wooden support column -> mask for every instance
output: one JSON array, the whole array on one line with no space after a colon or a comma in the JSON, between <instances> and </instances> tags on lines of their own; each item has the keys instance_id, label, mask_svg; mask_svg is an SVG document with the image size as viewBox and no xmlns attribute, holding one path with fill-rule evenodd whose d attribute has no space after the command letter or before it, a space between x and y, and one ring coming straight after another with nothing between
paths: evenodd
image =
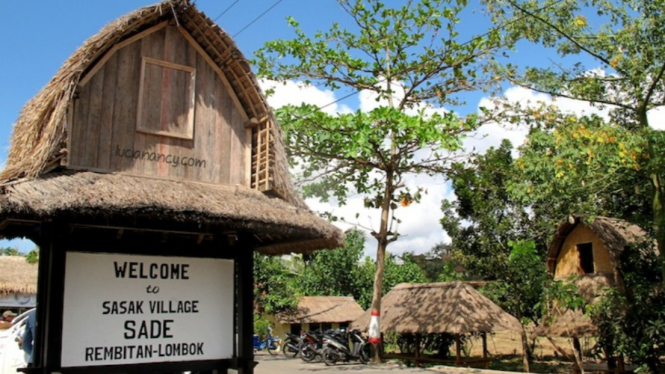
<instances>
[{"instance_id":1,"label":"wooden support column","mask_svg":"<svg viewBox=\"0 0 665 374\"><path fill-rule=\"evenodd\" d=\"M254 370L253 333L253 287L254 283L253 274L253 259L254 241L248 236L241 236L234 247L237 254L236 259L236 265L237 273L236 282L237 305L238 309L237 320L238 346L238 374L253 374Z\"/></svg>"},{"instance_id":2,"label":"wooden support column","mask_svg":"<svg viewBox=\"0 0 665 374\"><path fill-rule=\"evenodd\" d=\"M415 367L419 367L420 347L420 335L419 333L415 333Z\"/></svg>"},{"instance_id":3,"label":"wooden support column","mask_svg":"<svg viewBox=\"0 0 665 374\"><path fill-rule=\"evenodd\" d=\"M461 362L461 345L460 334L456 332L455 337L456 349L456 353L455 362L456 366L460 366Z\"/></svg>"},{"instance_id":4,"label":"wooden support column","mask_svg":"<svg viewBox=\"0 0 665 374\"><path fill-rule=\"evenodd\" d=\"M483 358L485 360L484 364L484 368L487 369L489 366L489 361L487 360L488 356L487 343L487 334L486 332L482 332L481 334L482 338L482 342Z\"/></svg>"}]
</instances>

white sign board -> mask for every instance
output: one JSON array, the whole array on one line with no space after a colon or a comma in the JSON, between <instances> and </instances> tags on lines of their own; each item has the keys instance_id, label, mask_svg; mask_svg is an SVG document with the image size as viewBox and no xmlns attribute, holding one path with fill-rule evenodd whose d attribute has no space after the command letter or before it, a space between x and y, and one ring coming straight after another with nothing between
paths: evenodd
<instances>
[{"instance_id":1,"label":"white sign board","mask_svg":"<svg viewBox=\"0 0 665 374\"><path fill-rule=\"evenodd\" d=\"M233 320L234 302L234 268L232 260L218 259L68 252L66 257L61 366L66 367L133 364L180 361L227 359L232 357L234 340Z\"/></svg>"}]
</instances>

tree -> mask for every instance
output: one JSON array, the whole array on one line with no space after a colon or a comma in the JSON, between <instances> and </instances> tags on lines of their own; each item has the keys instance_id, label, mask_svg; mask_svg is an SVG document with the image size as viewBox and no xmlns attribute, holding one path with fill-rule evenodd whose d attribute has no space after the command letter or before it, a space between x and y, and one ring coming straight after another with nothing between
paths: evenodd
<instances>
[{"instance_id":1,"label":"tree","mask_svg":"<svg viewBox=\"0 0 665 374\"><path fill-rule=\"evenodd\" d=\"M298 293L295 283L298 273L286 266L282 258L267 256L256 253L254 253L254 305L255 313L262 316L264 313L273 314L296 307Z\"/></svg>"},{"instance_id":2,"label":"tree","mask_svg":"<svg viewBox=\"0 0 665 374\"><path fill-rule=\"evenodd\" d=\"M462 258L462 265L468 269L470 273L482 279L489 280L500 280L512 249L509 245L510 241L533 240L538 257L543 261L552 224L538 214L530 215L530 204L514 196L511 192L511 187L515 182L517 168L512 155L512 144L504 139L499 148L491 148L483 155L475 155L466 163L456 163L449 174L456 199L442 201L443 217L440 221L444 230L451 237L451 248Z\"/></svg>"},{"instance_id":3,"label":"tree","mask_svg":"<svg viewBox=\"0 0 665 374\"><path fill-rule=\"evenodd\" d=\"M21 254L18 249L19 248L13 247L6 247L4 248L0 248L0 255L7 256L20 256Z\"/></svg>"},{"instance_id":4,"label":"tree","mask_svg":"<svg viewBox=\"0 0 665 374\"><path fill-rule=\"evenodd\" d=\"M529 372L529 362L531 351L527 342L527 336L524 325L530 322L538 323L541 316L540 311L537 307L542 298L544 288L547 282L551 278L541 257L536 252L534 241L525 241L515 242L511 241L507 244L512 248L505 264L497 271L500 275L499 280L489 283L483 290L486 295L509 313L517 318L523 324L522 343L524 355L524 371Z\"/></svg>"},{"instance_id":5,"label":"tree","mask_svg":"<svg viewBox=\"0 0 665 374\"><path fill-rule=\"evenodd\" d=\"M352 296L364 308L368 307L368 303L363 303L366 299L367 290L371 287L373 266L363 261L363 253L365 238L364 233L356 229L346 231L345 242L345 247L329 251L319 251L303 258L304 265L298 278L298 285L300 294L310 296Z\"/></svg>"},{"instance_id":6,"label":"tree","mask_svg":"<svg viewBox=\"0 0 665 374\"><path fill-rule=\"evenodd\" d=\"M466 0L436 0L408 1L402 7L390 8L378 0L339 0L340 5L354 24L354 30L343 29L335 23L329 31L316 33L312 39L303 33L294 19L288 20L295 29L296 39L271 41L256 53L259 76L278 81L293 79L334 89L346 88L356 92L364 90L375 94L381 106L367 113L358 112L333 116L312 105L288 106L277 111L277 116L285 131L285 142L293 160L301 161L303 189L306 196L318 196L325 200L334 195L339 204L345 204L349 192L365 195L365 207L379 210L380 226L371 233L377 241L377 262L372 300L373 323L370 329L374 361L378 362L379 322L386 247L399 238L396 210L419 200L421 188L407 189L406 182L411 174L441 174L460 149L462 135L480 124L476 114L461 119L452 111L439 109L461 103L457 93L485 88L495 77L484 74L485 57L502 46L498 33L493 31L460 44L457 26ZM406 114L417 109L417 115Z\"/></svg>"},{"instance_id":7,"label":"tree","mask_svg":"<svg viewBox=\"0 0 665 374\"><path fill-rule=\"evenodd\" d=\"M504 66L501 70L511 82L553 96L585 101L593 105L609 110L609 124L629 131L641 140L638 145L625 151L644 159L638 164L646 171L644 180L650 184L650 201L652 209L651 225L656 239L661 249L665 244L664 170L660 150L656 145L662 142L663 133L650 128L648 112L665 104L665 46L662 42L665 31L665 8L661 1L603 0L572 1L550 0L484 0L497 23L503 24L507 34L516 37L524 37L530 41L555 50L561 58L549 67L530 67L520 68L510 65ZM665 264L662 271L665 275Z\"/></svg>"},{"instance_id":8,"label":"tree","mask_svg":"<svg viewBox=\"0 0 665 374\"><path fill-rule=\"evenodd\" d=\"M653 216L649 200L647 171L641 166L648 157L645 152L636 153L643 145L642 137L624 128L608 124L598 116L577 116L561 113L557 108L551 108L545 117L550 119L545 122L543 127L533 127L527 141L520 149L520 156L516 162L515 182L509 187L512 195L532 208L535 217L546 217L554 223L569 214L577 213L591 216L602 215L621 218L648 228Z\"/></svg>"}]
</instances>

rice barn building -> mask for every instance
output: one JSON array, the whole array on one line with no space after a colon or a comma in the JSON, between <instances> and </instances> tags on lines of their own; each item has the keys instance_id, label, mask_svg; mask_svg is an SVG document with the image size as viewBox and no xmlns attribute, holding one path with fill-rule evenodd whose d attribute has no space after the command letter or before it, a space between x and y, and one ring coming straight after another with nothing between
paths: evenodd
<instances>
[{"instance_id":1,"label":"rice barn building","mask_svg":"<svg viewBox=\"0 0 665 374\"><path fill-rule=\"evenodd\" d=\"M46 86L24 107L15 124L5 169L0 173L0 235L6 238L28 237L40 247L37 306L36 352L34 366L25 370L30 373L117 373L139 373L194 371L223 372L236 367L240 373L253 373L252 329L253 252L275 255L335 248L343 244L342 232L310 211L290 182L281 131L249 65L228 34L187 0L172 0L136 10L104 27L75 51Z\"/></svg>"}]
</instances>

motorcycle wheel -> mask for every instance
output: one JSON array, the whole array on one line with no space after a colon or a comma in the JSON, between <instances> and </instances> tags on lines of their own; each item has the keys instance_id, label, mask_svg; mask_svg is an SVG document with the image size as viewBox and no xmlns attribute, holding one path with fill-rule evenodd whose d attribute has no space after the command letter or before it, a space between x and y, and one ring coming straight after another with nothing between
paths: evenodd
<instances>
[{"instance_id":1,"label":"motorcycle wheel","mask_svg":"<svg viewBox=\"0 0 665 374\"><path fill-rule=\"evenodd\" d=\"M327 366L331 366L335 365L336 361L335 355L332 352L329 348L325 348L322 353L322 357L324 362Z\"/></svg>"},{"instance_id":2,"label":"motorcycle wheel","mask_svg":"<svg viewBox=\"0 0 665 374\"><path fill-rule=\"evenodd\" d=\"M294 358L299 354L298 343L294 339L289 338L285 340L282 347L282 351L285 357Z\"/></svg>"},{"instance_id":3,"label":"motorcycle wheel","mask_svg":"<svg viewBox=\"0 0 665 374\"><path fill-rule=\"evenodd\" d=\"M363 364L368 364L370 360L371 353L371 349L369 344L363 344L360 349L359 354L359 361Z\"/></svg>"},{"instance_id":4,"label":"motorcycle wheel","mask_svg":"<svg viewBox=\"0 0 665 374\"><path fill-rule=\"evenodd\" d=\"M314 360L315 359L317 355L316 350L316 346L312 345L314 344L305 343L302 348L301 355L301 359L306 362L310 362Z\"/></svg>"},{"instance_id":5,"label":"motorcycle wheel","mask_svg":"<svg viewBox=\"0 0 665 374\"><path fill-rule=\"evenodd\" d=\"M278 341L274 341L272 345L269 344L266 348L269 354L274 356L275 355L279 354L280 350L280 342Z\"/></svg>"}]
</instances>

